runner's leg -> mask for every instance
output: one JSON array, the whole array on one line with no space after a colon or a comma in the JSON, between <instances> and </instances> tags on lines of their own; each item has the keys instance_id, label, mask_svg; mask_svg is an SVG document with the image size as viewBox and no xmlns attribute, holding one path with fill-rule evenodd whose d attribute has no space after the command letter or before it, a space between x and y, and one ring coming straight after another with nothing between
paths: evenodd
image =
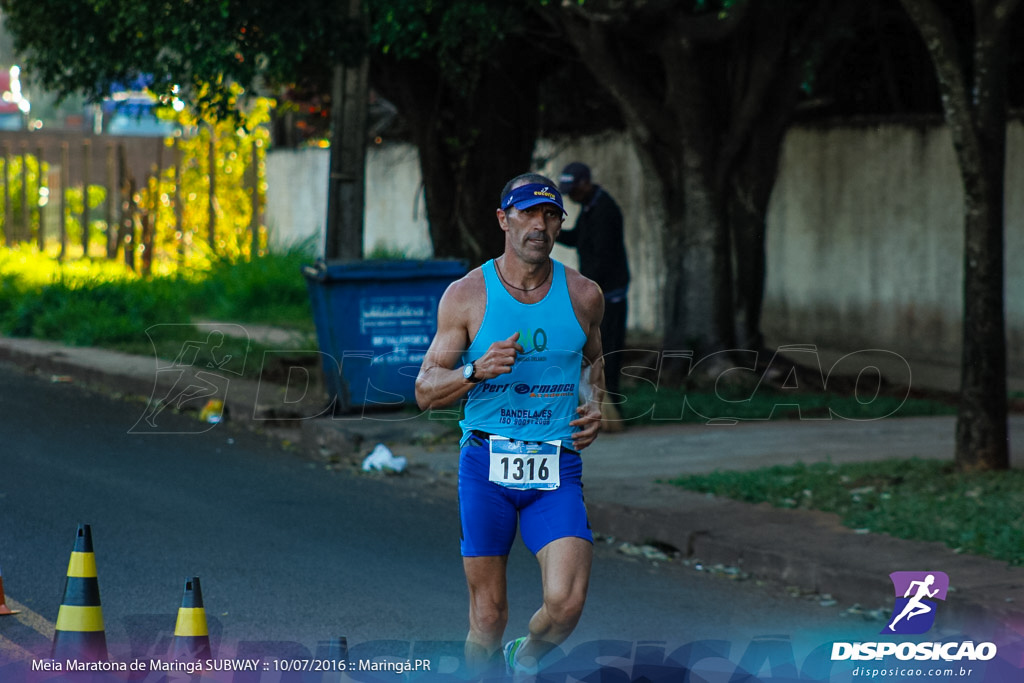
<instances>
[{"instance_id":1,"label":"runner's leg","mask_svg":"<svg viewBox=\"0 0 1024 683\"><path fill-rule=\"evenodd\" d=\"M501 647L501 640L508 618L508 605L506 587L506 574L507 556L463 557L469 593L469 617L470 629L466 639L465 656L467 665L472 672L483 671L492 657Z\"/></svg>"},{"instance_id":2,"label":"runner's leg","mask_svg":"<svg viewBox=\"0 0 1024 683\"><path fill-rule=\"evenodd\" d=\"M593 545L587 540L576 537L565 537L553 541L544 546L537 554L543 586L543 604L533 616L529 624L529 637L518 653L518 661L527 666L535 666L548 652L568 638L576 626L582 613L588 590L593 552Z\"/></svg>"},{"instance_id":3,"label":"runner's leg","mask_svg":"<svg viewBox=\"0 0 1024 683\"><path fill-rule=\"evenodd\" d=\"M459 504L462 529L461 549L469 594L469 618L470 626L465 645L466 665L475 673L482 673L492 655L501 648L501 639L508 617L508 604L506 592L506 573L507 557L515 538L518 516L514 503L506 494L505 489L488 480L489 459L487 444L473 436L461 450L459 477Z\"/></svg>"}]
</instances>

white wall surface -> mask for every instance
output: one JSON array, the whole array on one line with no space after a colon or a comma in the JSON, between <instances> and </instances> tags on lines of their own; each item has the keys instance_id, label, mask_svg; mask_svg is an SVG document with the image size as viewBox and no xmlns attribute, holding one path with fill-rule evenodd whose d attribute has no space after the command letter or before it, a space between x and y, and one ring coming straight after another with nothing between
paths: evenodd
<instances>
[{"instance_id":1,"label":"white wall surface","mask_svg":"<svg viewBox=\"0 0 1024 683\"><path fill-rule=\"evenodd\" d=\"M384 144L368 148L367 156L364 237L364 251L368 254L378 247L403 252L409 258L428 258L432 252L423 202L423 195L416 149L405 144ZM297 150L272 150L266 157L267 197L265 214L272 249L284 249L295 244L313 240L318 254L323 252L329 170L329 149L308 148Z\"/></svg>"},{"instance_id":2,"label":"white wall surface","mask_svg":"<svg viewBox=\"0 0 1024 683\"><path fill-rule=\"evenodd\" d=\"M778 180L769 209L767 237L768 266L763 327L773 341L846 348L882 348L917 357L928 356L955 360L959 351L962 296L963 193L949 133L943 126L883 125L793 129L785 141ZM630 293L630 328L635 332L660 332L660 294L664 280L659 229L662 214L630 142L620 133L578 139L539 141L535 154L537 169L555 178L567 162L580 159L592 167L594 181L604 186L620 204L625 217L627 250L633 278ZM417 154L411 146L387 144L371 148L368 153L365 240L367 253L378 245L405 252L409 257L429 257L432 252L427 229ZM326 214L327 150L274 151L268 157L267 219L273 246L287 245L316 234L322 248L323 218ZM1011 363L1024 364L1024 191L1024 126L1014 121L1008 131L1005 233L1007 324ZM557 246L554 257L575 266L575 251ZM566 226L572 227L579 207L569 202Z\"/></svg>"},{"instance_id":3,"label":"white wall surface","mask_svg":"<svg viewBox=\"0 0 1024 683\"><path fill-rule=\"evenodd\" d=\"M920 357L956 358L960 348L963 270L963 191L949 132L945 128L889 124L863 128L793 129L786 140L780 175L769 210L767 241L769 270L766 289L764 327L769 336L795 342L867 347L875 345ZM1015 121L1008 129L1005 222L1006 307L1009 349L1019 363L1024 360L1024 196L1019 189L1024 181L1024 127Z\"/></svg>"}]
</instances>

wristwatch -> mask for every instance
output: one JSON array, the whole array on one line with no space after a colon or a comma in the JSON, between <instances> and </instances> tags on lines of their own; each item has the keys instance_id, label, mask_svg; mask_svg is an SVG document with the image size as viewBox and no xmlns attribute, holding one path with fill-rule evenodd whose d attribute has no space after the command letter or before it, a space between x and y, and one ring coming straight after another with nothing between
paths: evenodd
<instances>
[{"instance_id":1,"label":"wristwatch","mask_svg":"<svg viewBox=\"0 0 1024 683\"><path fill-rule=\"evenodd\" d=\"M472 383L478 383L483 380L475 376L475 368L474 363L470 362L465 365L463 369L463 375L465 380Z\"/></svg>"}]
</instances>

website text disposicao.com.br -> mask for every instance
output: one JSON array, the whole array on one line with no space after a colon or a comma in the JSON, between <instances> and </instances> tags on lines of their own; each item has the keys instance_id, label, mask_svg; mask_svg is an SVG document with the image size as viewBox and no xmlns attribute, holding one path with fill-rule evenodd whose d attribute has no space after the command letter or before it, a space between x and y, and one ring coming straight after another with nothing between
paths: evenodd
<instances>
[{"instance_id":1,"label":"website text disposicao.com.br","mask_svg":"<svg viewBox=\"0 0 1024 683\"><path fill-rule=\"evenodd\" d=\"M858 666L852 670L851 675L856 678L866 680L894 677L898 680L937 678L948 680L960 677L967 679L980 671L975 667L966 667L962 666L950 667L907 667L903 666L879 667Z\"/></svg>"},{"instance_id":2,"label":"website text disposicao.com.br","mask_svg":"<svg viewBox=\"0 0 1024 683\"><path fill-rule=\"evenodd\" d=\"M863 680L893 678L897 680L914 680L932 678L951 680L959 678L970 679L973 675L982 671L984 665L978 662L987 662L996 656L997 648L993 643L985 642L976 645L972 641L960 642L932 643L833 643L831 660L875 660L874 664L856 665L851 672L852 677ZM930 659L934 664L926 663Z\"/></svg>"}]
</instances>

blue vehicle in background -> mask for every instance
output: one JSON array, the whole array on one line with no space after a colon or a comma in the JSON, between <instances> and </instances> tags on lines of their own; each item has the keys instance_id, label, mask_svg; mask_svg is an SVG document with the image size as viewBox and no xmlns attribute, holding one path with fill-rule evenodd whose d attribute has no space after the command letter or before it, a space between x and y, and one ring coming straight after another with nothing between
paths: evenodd
<instances>
[{"instance_id":1,"label":"blue vehicle in background","mask_svg":"<svg viewBox=\"0 0 1024 683\"><path fill-rule=\"evenodd\" d=\"M115 84L111 89L111 94L103 100L99 106L99 114L94 125L94 132L116 135L167 137L175 135L181 128L173 121L162 117L157 113L159 109L165 107L147 88L147 78L141 77L128 84ZM171 105L176 111L185 105L175 98Z\"/></svg>"},{"instance_id":2,"label":"blue vehicle in background","mask_svg":"<svg viewBox=\"0 0 1024 683\"><path fill-rule=\"evenodd\" d=\"M101 104L103 115L103 132L113 135L158 136L162 137L173 136L179 127L172 121L160 118L156 112L158 105L157 99L147 92L129 92L125 93L116 93Z\"/></svg>"}]
</instances>

